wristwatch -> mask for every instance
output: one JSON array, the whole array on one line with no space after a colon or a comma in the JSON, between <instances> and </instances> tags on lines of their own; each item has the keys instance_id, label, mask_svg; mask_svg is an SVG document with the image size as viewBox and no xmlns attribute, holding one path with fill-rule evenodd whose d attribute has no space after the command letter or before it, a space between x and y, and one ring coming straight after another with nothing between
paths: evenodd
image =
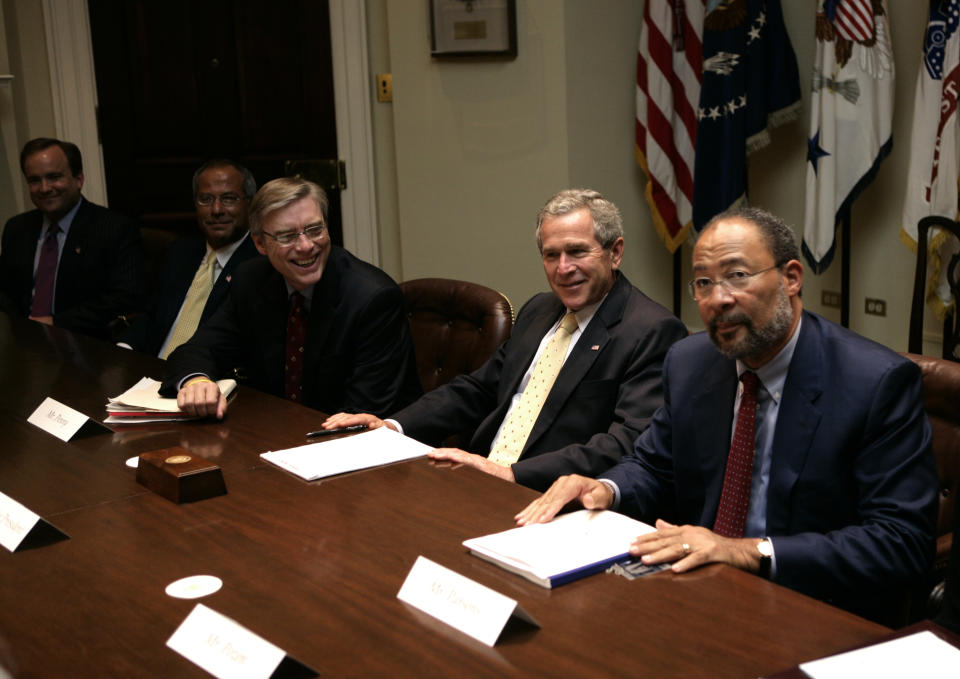
<instances>
[{"instance_id":1,"label":"wristwatch","mask_svg":"<svg viewBox=\"0 0 960 679\"><path fill-rule=\"evenodd\" d=\"M772 543L769 538L765 537L756 544L756 549L760 556L760 561L758 573L762 578L770 578L771 567L773 554L773 548Z\"/></svg>"}]
</instances>

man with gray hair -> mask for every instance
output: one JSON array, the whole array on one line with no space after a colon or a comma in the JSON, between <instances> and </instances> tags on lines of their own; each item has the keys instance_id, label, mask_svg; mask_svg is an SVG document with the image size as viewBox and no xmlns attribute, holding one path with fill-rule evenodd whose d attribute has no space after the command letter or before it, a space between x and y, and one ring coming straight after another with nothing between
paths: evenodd
<instances>
[{"instance_id":1,"label":"man with gray hair","mask_svg":"<svg viewBox=\"0 0 960 679\"><path fill-rule=\"evenodd\" d=\"M593 476L612 466L632 448L633 440L648 424L654 411L662 403L661 366L668 347L687 334L681 321L633 287L619 269L624 249L623 229L618 208L593 190L576 189L559 192L538 212L536 236L551 293L536 294L520 310L510 338L475 372L455 378L384 421L371 415L336 414L324 423L325 429L361 423L375 428L384 424L433 445L458 432L476 430L466 450L439 447L430 457L470 465L504 479L543 490L560 475L578 473Z\"/></svg>"},{"instance_id":2,"label":"man with gray hair","mask_svg":"<svg viewBox=\"0 0 960 679\"><path fill-rule=\"evenodd\" d=\"M237 270L226 303L168 358L160 394L177 397L180 408L191 415L223 417L228 406L214 380L233 375L253 387L326 412L346 411L387 413L405 405L420 394L410 334L399 287L384 272L332 244L327 227L328 201L322 187L300 178L279 178L265 184L251 200L248 217L251 237L258 251L267 257L250 259Z\"/></svg>"},{"instance_id":3,"label":"man with gray hair","mask_svg":"<svg viewBox=\"0 0 960 679\"><path fill-rule=\"evenodd\" d=\"M147 313L136 318L118 338L121 346L165 358L193 335L199 324L212 316L227 297L235 270L241 263L259 255L248 233L247 215L249 204L256 191L256 180L247 168L230 159L211 159L202 164L193 175L193 194L199 233L178 239L164 253L163 267L153 300Z\"/></svg>"}]
</instances>

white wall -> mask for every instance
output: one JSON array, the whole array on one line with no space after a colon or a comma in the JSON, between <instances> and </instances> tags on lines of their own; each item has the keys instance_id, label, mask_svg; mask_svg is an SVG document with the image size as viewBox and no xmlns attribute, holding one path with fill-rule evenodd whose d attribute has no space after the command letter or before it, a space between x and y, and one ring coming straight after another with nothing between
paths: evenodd
<instances>
[{"instance_id":1,"label":"white wall","mask_svg":"<svg viewBox=\"0 0 960 679\"><path fill-rule=\"evenodd\" d=\"M590 186L607 194L623 211L627 240L624 270L635 284L665 306L672 307L672 257L657 239L643 196L644 178L633 157L633 118L636 46L643 6L634 0L524 0L518 3L518 58L508 62L450 62L430 59L426 0L367 0L372 24L385 14L385 35L371 30L371 54L389 52L377 68L393 70L394 104L374 104L378 140L377 163L395 166L396 194L379 187L381 213L397 217L382 223L381 243L402 244L399 269L387 270L399 280L434 275L474 280L506 292L517 305L546 286L531 233L537 208L556 191L567 186ZM914 256L899 240L914 90L926 15L921 4L894 0L890 8L897 76L894 146L874 182L854 206L851 259L851 328L898 350L906 350ZM814 52L814 3L789 0L782 3L786 22L798 59L805 104L799 121L774 130L772 144L750 157L751 200L781 215L802 236L810 78ZM804 299L806 307L839 321L839 311L820 307L820 291L840 289L840 254L824 276L806 275ZM885 318L864 315L864 297L885 298L889 307ZM693 329L701 326L693 303L686 299L681 317ZM685 281L689 278L689 247L684 247ZM928 317L927 326L935 338L938 322ZM929 342L925 352L939 355L939 346ZM390 136L395 147L382 148ZM378 168L378 182L387 176Z\"/></svg>"}]
</instances>

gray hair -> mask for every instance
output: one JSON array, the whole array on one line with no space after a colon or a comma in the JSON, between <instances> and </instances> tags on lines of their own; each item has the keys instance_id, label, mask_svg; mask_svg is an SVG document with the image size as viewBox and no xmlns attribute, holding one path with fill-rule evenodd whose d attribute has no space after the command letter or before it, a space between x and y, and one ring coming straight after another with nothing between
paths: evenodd
<instances>
[{"instance_id":1,"label":"gray hair","mask_svg":"<svg viewBox=\"0 0 960 679\"><path fill-rule=\"evenodd\" d=\"M589 210L593 221L595 238L604 249L610 249L617 240L623 236L622 218L617 207L598 192L590 189L567 189L555 195L538 211L536 233L538 248L542 250L542 224L545 219L565 215L584 208Z\"/></svg>"},{"instance_id":2,"label":"gray hair","mask_svg":"<svg viewBox=\"0 0 960 679\"><path fill-rule=\"evenodd\" d=\"M282 177L270 181L263 185L254 197L250 204L248 214L249 231L254 235L259 235L262 231L262 221L266 216L295 202L305 197L311 197L320 209L325 225L327 221L328 205L328 199L323 189L315 183L298 177Z\"/></svg>"},{"instance_id":3,"label":"gray hair","mask_svg":"<svg viewBox=\"0 0 960 679\"><path fill-rule=\"evenodd\" d=\"M237 170L243 176L243 190L245 197L249 200L254 196L257 190L256 182L252 173L244 166L230 159L224 158L215 158L205 161L195 172L192 179L193 196L196 198L198 192L199 178L202 173L210 169L225 167L231 167Z\"/></svg>"}]
</instances>

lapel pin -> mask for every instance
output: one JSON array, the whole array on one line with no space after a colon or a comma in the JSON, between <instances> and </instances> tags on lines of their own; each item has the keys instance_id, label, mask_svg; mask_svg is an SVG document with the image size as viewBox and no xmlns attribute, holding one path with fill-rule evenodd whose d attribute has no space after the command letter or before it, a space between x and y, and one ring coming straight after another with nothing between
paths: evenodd
<instances>
[{"instance_id":1,"label":"lapel pin","mask_svg":"<svg viewBox=\"0 0 960 679\"><path fill-rule=\"evenodd\" d=\"M231 281L232 277L231 275L227 275L226 278L226 282L229 284Z\"/></svg>"},{"instance_id":2,"label":"lapel pin","mask_svg":"<svg viewBox=\"0 0 960 679\"><path fill-rule=\"evenodd\" d=\"M75 249L75 253L78 255L81 254L81 247L79 246L78 245Z\"/></svg>"},{"instance_id":3,"label":"lapel pin","mask_svg":"<svg viewBox=\"0 0 960 679\"><path fill-rule=\"evenodd\" d=\"M598 351L599 349L599 345L592 345L591 347L591 351Z\"/></svg>"}]
</instances>

